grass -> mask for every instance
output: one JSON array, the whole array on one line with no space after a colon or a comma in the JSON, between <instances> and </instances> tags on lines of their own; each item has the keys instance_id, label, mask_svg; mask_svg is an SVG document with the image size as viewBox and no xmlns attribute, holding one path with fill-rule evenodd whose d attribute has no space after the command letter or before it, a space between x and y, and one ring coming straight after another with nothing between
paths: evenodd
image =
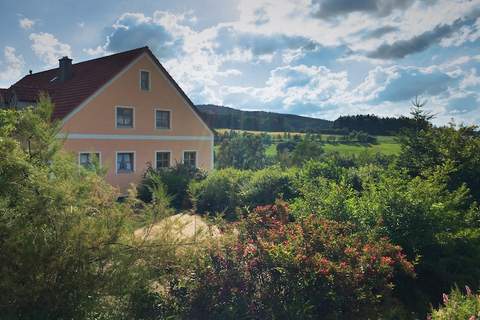
<instances>
[{"instance_id":1,"label":"grass","mask_svg":"<svg viewBox=\"0 0 480 320\"><path fill-rule=\"evenodd\" d=\"M344 155L349 155L358 154L364 152L370 153L372 154L379 153L387 155L397 155L400 151L400 146L394 136L377 136L377 144L352 143L334 142L329 142L325 141L328 136L332 136L341 137L338 135L334 135L322 134L323 146L326 152L337 152ZM270 157L275 157L277 152L276 149L276 143L275 143L267 147L266 151L266 155ZM244 131L249 133L258 134L266 133L276 138L279 134L283 137L284 132L273 132L251 131ZM220 133L231 130L229 129L215 129ZM296 134L303 135L305 134L303 133L290 132L291 137ZM243 130L234 130L238 132ZM216 146L216 150L218 150L218 146Z\"/></svg>"},{"instance_id":2,"label":"grass","mask_svg":"<svg viewBox=\"0 0 480 320\"><path fill-rule=\"evenodd\" d=\"M380 142L377 144L358 144L360 143L344 144L340 143L334 144L324 144L324 148L326 152L336 152L347 155L358 154L362 152L366 152L374 154L379 153L387 155L397 155L400 151L400 145L397 143L384 143Z\"/></svg>"}]
</instances>

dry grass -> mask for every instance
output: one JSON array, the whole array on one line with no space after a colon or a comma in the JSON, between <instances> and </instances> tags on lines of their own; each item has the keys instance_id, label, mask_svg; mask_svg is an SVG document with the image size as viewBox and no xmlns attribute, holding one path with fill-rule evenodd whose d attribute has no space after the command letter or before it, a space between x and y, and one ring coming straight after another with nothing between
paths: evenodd
<instances>
[{"instance_id":1,"label":"dry grass","mask_svg":"<svg viewBox=\"0 0 480 320\"><path fill-rule=\"evenodd\" d=\"M163 219L153 225L144 227L136 230L134 233L135 237L150 240L168 239L178 243L193 242L201 242L205 240L218 237L220 233L219 229L206 223L205 219L199 215L185 213L181 213Z\"/></svg>"}]
</instances>

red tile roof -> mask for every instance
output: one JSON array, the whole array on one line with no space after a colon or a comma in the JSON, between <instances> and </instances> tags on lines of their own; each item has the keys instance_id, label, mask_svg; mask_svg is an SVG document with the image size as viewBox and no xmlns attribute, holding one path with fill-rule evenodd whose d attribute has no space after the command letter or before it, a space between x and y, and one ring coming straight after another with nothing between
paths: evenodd
<instances>
[{"instance_id":1,"label":"red tile roof","mask_svg":"<svg viewBox=\"0 0 480 320\"><path fill-rule=\"evenodd\" d=\"M26 76L10 87L9 92L15 93L18 101L32 102L36 101L40 92L47 92L55 105L53 114L53 118L62 119L92 95L136 58L145 52L151 53L148 47L143 47L132 50L74 64L72 64L72 77L64 82L60 82L56 78L58 74L59 68L52 69Z\"/></svg>"},{"instance_id":2,"label":"red tile roof","mask_svg":"<svg viewBox=\"0 0 480 320\"><path fill-rule=\"evenodd\" d=\"M166 70L147 46L75 64L72 64L72 77L63 83L55 79L58 74L59 68L52 69L26 76L10 87L4 95L6 101L11 94L15 94L17 101L36 103L40 92L47 92L55 106L53 114L53 119L63 119L78 106L119 73L127 66L143 53L147 53L187 102L193 110L210 130L213 134L214 131L204 120L202 115L197 108L171 76Z\"/></svg>"}]
</instances>

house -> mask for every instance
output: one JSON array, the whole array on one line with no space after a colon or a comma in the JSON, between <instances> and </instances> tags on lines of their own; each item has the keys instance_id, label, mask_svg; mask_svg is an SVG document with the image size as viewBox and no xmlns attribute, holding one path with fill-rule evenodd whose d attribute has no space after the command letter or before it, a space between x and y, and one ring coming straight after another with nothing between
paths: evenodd
<instances>
[{"instance_id":1,"label":"house","mask_svg":"<svg viewBox=\"0 0 480 320\"><path fill-rule=\"evenodd\" d=\"M96 157L101 165L107 169L106 180L124 193L131 183L138 183L148 166L163 168L182 162L206 170L213 169L213 132L203 120L195 106L161 64L148 47L140 48L74 64L67 56L60 59L58 68L36 73L30 73L9 88L0 92L4 104L18 108L33 104L38 98L40 92L47 92L55 105L53 118L61 121L62 127L60 137L65 139L64 148L76 156L80 165L89 166Z\"/></svg>"}]
</instances>

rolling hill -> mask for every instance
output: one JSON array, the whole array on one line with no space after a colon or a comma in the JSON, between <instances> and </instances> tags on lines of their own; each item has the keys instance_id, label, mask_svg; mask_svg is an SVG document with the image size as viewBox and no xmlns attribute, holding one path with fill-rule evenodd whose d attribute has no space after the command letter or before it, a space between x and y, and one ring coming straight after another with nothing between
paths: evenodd
<instances>
[{"instance_id":1,"label":"rolling hill","mask_svg":"<svg viewBox=\"0 0 480 320\"><path fill-rule=\"evenodd\" d=\"M225 128L243 130L293 132L316 131L330 130L333 126L333 122L326 120L301 116L295 115L261 111L245 111L223 106L209 104L207 105L196 105L205 121L213 128Z\"/></svg>"}]
</instances>

